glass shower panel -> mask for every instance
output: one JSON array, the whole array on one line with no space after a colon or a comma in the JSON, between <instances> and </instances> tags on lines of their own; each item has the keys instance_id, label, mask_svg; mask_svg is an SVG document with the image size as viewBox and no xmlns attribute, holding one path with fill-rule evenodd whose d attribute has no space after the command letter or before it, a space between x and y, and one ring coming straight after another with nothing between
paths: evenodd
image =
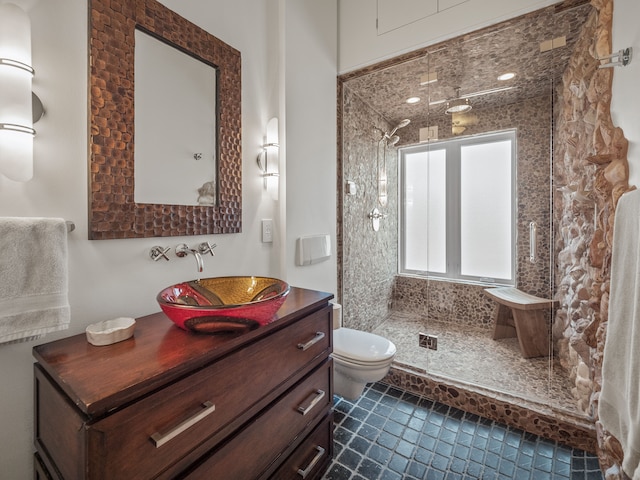
<instances>
[{"instance_id":1,"label":"glass shower panel","mask_svg":"<svg viewBox=\"0 0 640 480\"><path fill-rule=\"evenodd\" d=\"M549 400L553 356L523 359L516 337L494 339L494 324L497 305L483 290L511 284L529 294L551 299L551 242L539 243L540 259L536 264L529 262L529 222L538 223L541 240L551 238L551 164L553 88L545 58L541 59L537 42L523 40L521 32L530 30L529 19L521 19L505 23L499 28L472 33L452 40L429 55L429 68L438 72L438 81L431 85L428 125L438 125L438 137L428 144L432 152L443 147L457 152L458 158L447 157L447 173L456 176L457 196L447 195L445 254L431 247L430 238L423 246L428 266L437 262L446 264L446 275L431 274L425 279L426 313L422 323L424 333L438 337L436 350L425 349L426 359L421 364L428 374L481 389L545 405ZM515 77L505 81L498 80L499 75L514 71ZM427 208L427 226L432 224L432 210ZM503 48L513 44L518 48Z\"/></svg>"},{"instance_id":2,"label":"glass shower panel","mask_svg":"<svg viewBox=\"0 0 640 480\"><path fill-rule=\"evenodd\" d=\"M554 106L559 103L553 81L562 75L576 41L586 7L545 9L452 39L351 76L344 82L342 112L342 236L341 281L343 310L346 326L379 333L397 344L396 364L424 376L470 386L492 398L501 393L513 398L563 409L572 404L570 373L563 370L555 354L536 358L523 358L516 337L494 339L493 328L497 305L483 290L504 283L511 283L525 293L546 298L554 297L553 271L554 267L552 169L553 136ZM504 151L484 152L478 162L470 160L486 147L474 146L463 152L457 172L463 194L451 199L449 153L444 156L442 143L514 131L514 164L510 165ZM386 168L388 205L382 206L378 197L380 161ZM567 46L542 53L540 43L566 34ZM419 333L438 337L436 351L419 346ZM458 277L450 278L446 273L456 265L450 260L453 249L458 252ZM381 211L380 228L375 232L370 218L374 207ZM501 258L486 254L485 241L504 253ZM530 247L535 240L537 261L530 261ZM531 239L529 224L537 224L537 238ZM510 176L516 177L510 191L504 188ZM408 105L406 99L417 97L421 100ZM546 314L550 323L555 313L550 309ZM394 130L408 118L410 124ZM452 223L464 225L456 232ZM387 149L381 149L386 134ZM514 77L501 77L512 71ZM549 333L549 346L555 346ZM511 282L492 282L493 278Z\"/></svg>"}]
</instances>

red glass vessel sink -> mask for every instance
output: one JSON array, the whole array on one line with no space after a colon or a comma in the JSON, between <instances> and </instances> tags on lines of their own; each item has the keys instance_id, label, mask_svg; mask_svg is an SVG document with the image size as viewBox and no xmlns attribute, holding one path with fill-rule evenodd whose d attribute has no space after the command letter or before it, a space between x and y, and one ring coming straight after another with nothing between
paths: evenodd
<instances>
[{"instance_id":1,"label":"red glass vessel sink","mask_svg":"<svg viewBox=\"0 0 640 480\"><path fill-rule=\"evenodd\" d=\"M175 284L162 290L157 296L157 300L164 313L179 327L186 330L202 333L241 333L272 322L290 290L290 286L284 281L268 277L241 276L207 278Z\"/></svg>"}]
</instances>

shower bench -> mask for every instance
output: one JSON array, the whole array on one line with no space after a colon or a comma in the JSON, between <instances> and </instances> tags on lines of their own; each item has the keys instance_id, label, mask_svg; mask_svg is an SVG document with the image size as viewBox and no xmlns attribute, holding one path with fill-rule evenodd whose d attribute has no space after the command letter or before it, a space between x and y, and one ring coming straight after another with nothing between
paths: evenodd
<instances>
[{"instance_id":1,"label":"shower bench","mask_svg":"<svg viewBox=\"0 0 640 480\"><path fill-rule=\"evenodd\" d=\"M517 337L521 353L524 358L540 357L549 355L549 330L545 318L544 311L557 303L557 301L538 297L521 291L514 287L498 287L494 288L488 288L484 290L487 295L498 303L498 308L495 314L495 319L493 335L494 340L505 338Z\"/></svg>"}]
</instances>

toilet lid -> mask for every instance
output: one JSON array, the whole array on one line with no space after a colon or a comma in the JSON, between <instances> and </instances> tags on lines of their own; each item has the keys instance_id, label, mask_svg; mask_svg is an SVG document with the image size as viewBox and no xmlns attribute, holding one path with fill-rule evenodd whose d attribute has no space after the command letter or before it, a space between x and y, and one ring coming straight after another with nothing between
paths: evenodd
<instances>
[{"instance_id":1,"label":"toilet lid","mask_svg":"<svg viewBox=\"0 0 640 480\"><path fill-rule=\"evenodd\" d=\"M343 327L333 331L333 349L335 354L346 359L351 359L357 362L372 363L384 361L394 356L396 352L396 348L394 344L386 338L367 332L355 330Z\"/></svg>"}]
</instances>

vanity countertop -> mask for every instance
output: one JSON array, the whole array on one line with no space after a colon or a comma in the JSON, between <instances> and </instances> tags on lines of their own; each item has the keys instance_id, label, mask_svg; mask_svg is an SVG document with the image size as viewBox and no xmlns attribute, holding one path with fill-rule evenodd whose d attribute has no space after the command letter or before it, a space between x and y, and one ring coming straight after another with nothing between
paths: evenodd
<instances>
[{"instance_id":1,"label":"vanity countertop","mask_svg":"<svg viewBox=\"0 0 640 480\"><path fill-rule=\"evenodd\" d=\"M333 298L332 294L299 288L292 286L286 300L272 323L239 335L202 335L181 330L163 313L156 313L136 319L137 324L134 336L127 340L107 346L96 346L89 344L84 333L34 347L33 354L43 369L53 378L80 410L90 417L99 416L115 408L152 391L224 356L253 340L286 326L303 316L323 307Z\"/></svg>"}]
</instances>

